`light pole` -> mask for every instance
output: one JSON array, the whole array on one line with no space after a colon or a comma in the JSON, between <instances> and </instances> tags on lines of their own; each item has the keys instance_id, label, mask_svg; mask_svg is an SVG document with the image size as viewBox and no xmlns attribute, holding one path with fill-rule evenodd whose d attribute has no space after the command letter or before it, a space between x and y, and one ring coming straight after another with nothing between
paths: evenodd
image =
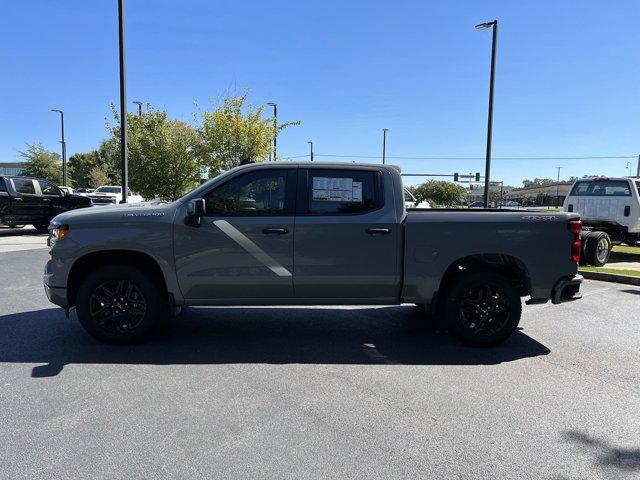
<instances>
[{"instance_id":1,"label":"light pole","mask_svg":"<svg viewBox=\"0 0 640 480\"><path fill-rule=\"evenodd\" d=\"M490 78L489 101L488 114L487 137L486 154L485 177L484 198L485 208L488 208L489 196L490 174L492 135L493 112L494 94L495 68L498 24L497 20L492 21L479 24L475 26L476 29L483 30L493 27L492 38L492 44L491 63Z\"/></svg>"},{"instance_id":2,"label":"light pole","mask_svg":"<svg viewBox=\"0 0 640 480\"><path fill-rule=\"evenodd\" d=\"M61 141L60 139L62 154L62 183L65 187L67 184L66 159L66 145L64 133L64 114L62 110L58 109L52 109L51 112L56 112L60 114L61 124Z\"/></svg>"},{"instance_id":3,"label":"light pole","mask_svg":"<svg viewBox=\"0 0 640 480\"><path fill-rule=\"evenodd\" d=\"M128 189L128 170L127 147L127 117L126 94L126 72L125 49L125 35L124 20L125 22L124 0L118 0L119 47L119 76L120 98L120 147L122 195L121 203L127 203Z\"/></svg>"},{"instance_id":4,"label":"light pole","mask_svg":"<svg viewBox=\"0 0 640 480\"><path fill-rule=\"evenodd\" d=\"M273 161L277 161L277 104L272 102L270 102L266 104L273 107L274 128L273 139Z\"/></svg>"},{"instance_id":5,"label":"light pole","mask_svg":"<svg viewBox=\"0 0 640 480\"><path fill-rule=\"evenodd\" d=\"M556 207L559 207L560 200L559 193L560 173L560 172L563 167L558 166L557 168L556 166L557 172L557 180L556 199Z\"/></svg>"},{"instance_id":6,"label":"light pole","mask_svg":"<svg viewBox=\"0 0 640 480\"><path fill-rule=\"evenodd\" d=\"M388 130L387 128L383 128L382 130L383 134L383 142L382 159L382 163L384 166L386 159L386 135Z\"/></svg>"},{"instance_id":7,"label":"light pole","mask_svg":"<svg viewBox=\"0 0 640 480\"><path fill-rule=\"evenodd\" d=\"M136 100L131 102L137 106L137 111L138 117L142 117L142 102Z\"/></svg>"},{"instance_id":8,"label":"light pole","mask_svg":"<svg viewBox=\"0 0 640 480\"><path fill-rule=\"evenodd\" d=\"M636 176L640 178L640 155L638 155L638 159L637 168Z\"/></svg>"},{"instance_id":9,"label":"light pole","mask_svg":"<svg viewBox=\"0 0 640 480\"><path fill-rule=\"evenodd\" d=\"M313 142L311 141L307 141L308 144L310 144L310 160L312 163L314 159Z\"/></svg>"}]
</instances>

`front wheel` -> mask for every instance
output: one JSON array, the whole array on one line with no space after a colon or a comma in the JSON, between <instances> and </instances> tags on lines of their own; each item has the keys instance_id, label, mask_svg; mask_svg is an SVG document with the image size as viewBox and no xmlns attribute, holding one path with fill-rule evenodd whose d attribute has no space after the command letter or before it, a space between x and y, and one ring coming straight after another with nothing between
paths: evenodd
<instances>
[{"instance_id":1,"label":"front wheel","mask_svg":"<svg viewBox=\"0 0 640 480\"><path fill-rule=\"evenodd\" d=\"M445 294L444 303L444 311L446 324L452 333L466 345L483 347L496 345L507 339L517 328L521 315L521 301L517 290L506 277L498 273L487 271L475 271L477 272L462 273L452 280Z\"/></svg>"},{"instance_id":2,"label":"front wheel","mask_svg":"<svg viewBox=\"0 0 640 480\"><path fill-rule=\"evenodd\" d=\"M78 291L76 302L76 310L80 322L87 332L100 341L107 343L121 344L138 342L146 338L163 318L167 317L168 309L167 297L160 282L141 269L126 265L112 265L99 268L89 275L82 283Z\"/></svg>"}]
</instances>

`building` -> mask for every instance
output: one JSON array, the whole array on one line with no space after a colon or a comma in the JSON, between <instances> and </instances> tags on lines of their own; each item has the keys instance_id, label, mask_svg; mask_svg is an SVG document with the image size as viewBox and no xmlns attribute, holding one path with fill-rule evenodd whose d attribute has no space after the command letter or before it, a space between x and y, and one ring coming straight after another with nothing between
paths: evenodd
<instances>
[{"instance_id":1,"label":"building","mask_svg":"<svg viewBox=\"0 0 640 480\"><path fill-rule=\"evenodd\" d=\"M484 201L484 184L480 183L475 184L470 184L469 189L464 198L469 202ZM502 185L498 184L492 182L489 186L490 198L494 197L499 198L502 189L502 194L504 199L507 200L507 194L512 191L514 187L506 185Z\"/></svg>"},{"instance_id":2,"label":"building","mask_svg":"<svg viewBox=\"0 0 640 480\"><path fill-rule=\"evenodd\" d=\"M24 169L24 163L18 162L0 162L0 175L13 176L17 176L21 175Z\"/></svg>"},{"instance_id":3,"label":"building","mask_svg":"<svg viewBox=\"0 0 640 480\"><path fill-rule=\"evenodd\" d=\"M560 182L542 186L524 188L511 190L505 197L506 199L516 201L524 205L549 206L561 206L572 187L572 183Z\"/></svg>"}]
</instances>

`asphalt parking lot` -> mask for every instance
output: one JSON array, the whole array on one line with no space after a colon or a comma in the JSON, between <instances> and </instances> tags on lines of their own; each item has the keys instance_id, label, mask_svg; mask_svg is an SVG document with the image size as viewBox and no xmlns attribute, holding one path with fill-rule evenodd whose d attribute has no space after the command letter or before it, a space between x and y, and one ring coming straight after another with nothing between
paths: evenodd
<instances>
[{"instance_id":1,"label":"asphalt parking lot","mask_svg":"<svg viewBox=\"0 0 640 480\"><path fill-rule=\"evenodd\" d=\"M521 329L502 347L481 350L462 347L446 334L432 330L412 306L368 307L248 308L192 309L164 328L150 344L128 347L104 346L87 337L75 319L47 302L41 286L41 272L48 255L43 236L4 230L0 232L0 262L3 274L0 299L0 479L99 478L288 478L623 479L640 478L640 288L587 280L583 300L559 306L545 305L525 307Z\"/></svg>"}]
</instances>

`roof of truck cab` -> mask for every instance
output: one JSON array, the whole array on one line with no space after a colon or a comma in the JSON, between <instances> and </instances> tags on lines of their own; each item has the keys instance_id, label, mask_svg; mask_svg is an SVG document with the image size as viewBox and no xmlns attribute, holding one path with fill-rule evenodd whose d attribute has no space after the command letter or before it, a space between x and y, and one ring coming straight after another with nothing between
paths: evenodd
<instances>
[{"instance_id":1,"label":"roof of truck cab","mask_svg":"<svg viewBox=\"0 0 640 480\"><path fill-rule=\"evenodd\" d=\"M231 170L236 170L267 167L275 168L282 167L327 168L377 168L388 169L400 172L401 170L399 166L388 164L362 163L340 162L327 162L323 161L319 162L303 161L280 161L276 162L256 162L243 165L236 167Z\"/></svg>"}]
</instances>

